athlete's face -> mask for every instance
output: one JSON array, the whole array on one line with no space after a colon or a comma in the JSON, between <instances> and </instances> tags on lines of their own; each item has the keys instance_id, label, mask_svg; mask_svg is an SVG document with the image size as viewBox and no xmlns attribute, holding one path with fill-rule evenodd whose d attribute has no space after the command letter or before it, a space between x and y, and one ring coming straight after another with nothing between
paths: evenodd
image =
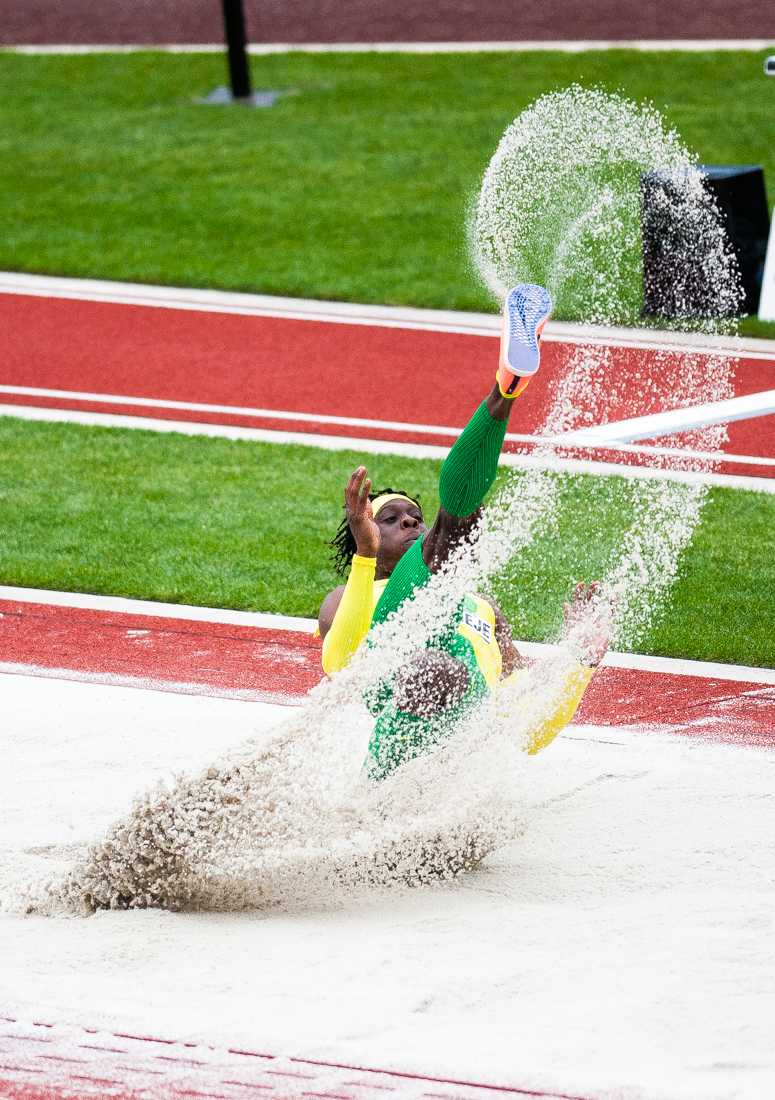
<instances>
[{"instance_id":1,"label":"athlete's face","mask_svg":"<svg viewBox=\"0 0 775 1100\"><path fill-rule=\"evenodd\" d=\"M418 505L403 499L390 501L380 509L375 519L380 531L380 545L378 555L378 570L381 575L389 575L397 563L406 551L427 528L423 520L422 512Z\"/></svg>"}]
</instances>

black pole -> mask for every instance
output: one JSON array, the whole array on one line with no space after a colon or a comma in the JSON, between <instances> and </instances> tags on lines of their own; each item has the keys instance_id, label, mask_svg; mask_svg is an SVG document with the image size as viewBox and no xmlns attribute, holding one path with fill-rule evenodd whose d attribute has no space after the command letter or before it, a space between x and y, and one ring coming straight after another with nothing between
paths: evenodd
<instances>
[{"instance_id":1,"label":"black pole","mask_svg":"<svg viewBox=\"0 0 775 1100\"><path fill-rule=\"evenodd\" d=\"M242 0L222 0L226 38L228 49L228 58L232 95L234 99L249 99L252 93L246 46L246 34Z\"/></svg>"}]
</instances>

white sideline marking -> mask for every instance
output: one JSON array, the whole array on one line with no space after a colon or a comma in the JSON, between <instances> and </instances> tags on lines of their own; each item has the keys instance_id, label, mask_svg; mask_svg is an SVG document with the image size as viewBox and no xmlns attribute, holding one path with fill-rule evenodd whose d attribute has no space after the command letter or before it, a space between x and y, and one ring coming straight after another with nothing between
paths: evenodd
<instances>
[{"instance_id":1,"label":"white sideline marking","mask_svg":"<svg viewBox=\"0 0 775 1100\"><path fill-rule=\"evenodd\" d=\"M265 316L299 320L500 337L501 320L499 314L438 310L291 298L268 295L60 277L0 271L0 293L251 316ZM775 361L775 341L771 340L674 331L583 325L564 322L549 321L541 338L548 341L583 345L628 347L688 354L719 354L749 357L765 361Z\"/></svg>"},{"instance_id":2,"label":"white sideline marking","mask_svg":"<svg viewBox=\"0 0 775 1100\"><path fill-rule=\"evenodd\" d=\"M101 595L7 586L0 586L0 600L126 613L146 617L172 618L191 621L246 625L267 629L280 629L309 634L318 626L315 619L178 604L173 604ZM610 651L605 657L604 665L618 668L732 681L775 685L775 669L617 652ZM546 656L558 647L550 644L515 640L515 644L529 656ZM44 668L39 674L57 675L68 670L49 670L40 666L0 664L0 671L14 671ZM253 697L257 693L241 692L246 697ZM118 682L112 676L103 682ZM84 673L81 678L87 678L92 674Z\"/></svg>"},{"instance_id":3,"label":"white sideline marking","mask_svg":"<svg viewBox=\"0 0 775 1100\"><path fill-rule=\"evenodd\" d=\"M115 414L0 404L0 416L43 422L74 423L90 426L107 427L274 443L288 443L328 450L350 450L362 453L399 455L411 458L445 459L449 448L430 444L417 444L362 438L194 422ZM552 470L559 473L585 474L647 480L664 480L729 488L765 493L775 493L775 478L676 470L599 461L507 453L500 456L499 464L511 468Z\"/></svg>"},{"instance_id":4,"label":"white sideline marking","mask_svg":"<svg viewBox=\"0 0 775 1100\"><path fill-rule=\"evenodd\" d=\"M640 439L657 437L716 424L764 416L775 412L775 389L753 394L626 419L593 427L569 431L563 434L562 439L565 444L603 446L614 442L630 442Z\"/></svg>"},{"instance_id":5,"label":"white sideline marking","mask_svg":"<svg viewBox=\"0 0 775 1100\"><path fill-rule=\"evenodd\" d=\"M720 464L733 463L755 466L775 467L775 458L765 458L760 456L740 455L731 452L690 450L678 447L654 446L623 443L608 443L601 441L599 445L584 444L591 449L604 449L623 453L659 457L677 457L709 464L712 468ZM543 437L537 436L531 438L537 443L548 441L560 447L568 446L566 437ZM518 437L515 441L527 441L532 437ZM516 438L507 433L506 440Z\"/></svg>"},{"instance_id":6,"label":"white sideline marking","mask_svg":"<svg viewBox=\"0 0 775 1100\"><path fill-rule=\"evenodd\" d=\"M359 427L458 438L463 428L408 422L399 422L298 411L188 402L131 396L8 385L0 385L0 394L49 398L70 401L83 401L95 404L117 405L231 415L237 417L263 418L284 421ZM678 457L711 463L726 462L775 467L775 458L693 450L675 447L643 446L615 442L619 438L608 430L621 425L628 425L632 421L620 421L614 423L554 436L507 432L505 437L508 442L565 446L578 443L584 446L597 446L628 453L666 457ZM674 432L683 429L684 424L668 429ZM684 412L693 413L694 407L688 407ZM608 438L609 433L614 440L613 445ZM750 416L762 415L751 411Z\"/></svg>"},{"instance_id":7,"label":"white sideline marking","mask_svg":"<svg viewBox=\"0 0 775 1100\"><path fill-rule=\"evenodd\" d=\"M0 292L9 294L205 312L381 327L444 331L473 335L498 336L500 331L499 315L338 302L193 288L179 288L141 284L0 272Z\"/></svg>"},{"instance_id":8,"label":"white sideline marking","mask_svg":"<svg viewBox=\"0 0 775 1100\"><path fill-rule=\"evenodd\" d=\"M0 385L0 393L94 403L220 414L235 416L358 427L456 437L461 434L463 428L390 421L308 412L200 403L140 397L127 397L120 395L5 385ZM519 439L526 441L538 438L533 436L526 436Z\"/></svg>"},{"instance_id":9,"label":"white sideline marking","mask_svg":"<svg viewBox=\"0 0 775 1100\"><path fill-rule=\"evenodd\" d=\"M772 46L773 39L678 39L624 40L570 40L482 41L338 43L252 43L247 46L248 53L257 56L291 52L310 53L414 53L418 54L492 52L563 52L574 53L618 49L642 51L755 51ZM154 52L177 53L224 53L223 43L169 44L27 44L1 46L0 52L27 54L68 54Z\"/></svg>"},{"instance_id":10,"label":"white sideline marking","mask_svg":"<svg viewBox=\"0 0 775 1100\"><path fill-rule=\"evenodd\" d=\"M676 659L654 656L613 652L606 655L603 664L618 668L723 680L735 682L747 682L771 685L775 685L775 669L681 659Z\"/></svg>"},{"instance_id":11,"label":"white sideline marking","mask_svg":"<svg viewBox=\"0 0 775 1100\"><path fill-rule=\"evenodd\" d=\"M96 594L62 592L50 590L0 585L0 600L36 603L51 606L58 606L146 616L300 632L312 633L318 624L316 620L283 615L159 602Z\"/></svg>"}]
</instances>

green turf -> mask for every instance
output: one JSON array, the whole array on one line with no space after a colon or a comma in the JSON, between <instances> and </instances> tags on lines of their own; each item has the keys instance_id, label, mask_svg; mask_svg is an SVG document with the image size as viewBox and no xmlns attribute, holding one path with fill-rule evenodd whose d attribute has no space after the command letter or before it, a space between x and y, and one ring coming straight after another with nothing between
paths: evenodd
<instances>
[{"instance_id":1,"label":"green turf","mask_svg":"<svg viewBox=\"0 0 775 1100\"><path fill-rule=\"evenodd\" d=\"M220 55L157 55L23 56L0 52L0 198L4 211L0 269L383 303L480 310L492 305L469 269L465 247L465 210L504 128L536 96L576 81L652 101L705 162L763 164L771 188L775 179L775 148L770 140L774 88L762 75L763 52L679 53L614 50L568 53L399 55L393 54L277 55L252 59L254 85L288 91L272 110L206 107L193 102L225 80L225 63ZM775 327L750 320L745 331L775 336Z\"/></svg>"},{"instance_id":2,"label":"green turf","mask_svg":"<svg viewBox=\"0 0 775 1100\"><path fill-rule=\"evenodd\" d=\"M325 593L339 581L328 563L327 543L340 519L343 483L363 454L159 433L31 422L5 417L0 423L0 583L314 616ZM682 574L652 629L635 640L639 651L775 667L775 639L771 627L771 594L775 585L775 496L714 488L693 542L683 558ZM556 527L545 531L498 582L496 592L522 638L549 639L559 624L562 603L575 579L597 577L614 558L631 509L632 483L612 478L561 478L562 500ZM428 515L436 513L439 462L374 455L367 461L376 486L388 484L420 494Z\"/></svg>"}]
</instances>

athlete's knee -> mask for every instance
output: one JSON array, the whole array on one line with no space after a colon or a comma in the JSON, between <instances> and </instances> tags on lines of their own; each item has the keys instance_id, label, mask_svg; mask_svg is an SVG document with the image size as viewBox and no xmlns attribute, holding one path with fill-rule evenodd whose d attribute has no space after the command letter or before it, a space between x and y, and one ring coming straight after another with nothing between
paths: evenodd
<instances>
[{"instance_id":1,"label":"athlete's knee","mask_svg":"<svg viewBox=\"0 0 775 1100\"><path fill-rule=\"evenodd\" d=\"M469 672L464 664L441 650L429 649L418 652L397 674L394 692L395 702L402 711L420 717L432 717L457 704L465 695L469 685Z\"/></svg>"}]
</instances>

